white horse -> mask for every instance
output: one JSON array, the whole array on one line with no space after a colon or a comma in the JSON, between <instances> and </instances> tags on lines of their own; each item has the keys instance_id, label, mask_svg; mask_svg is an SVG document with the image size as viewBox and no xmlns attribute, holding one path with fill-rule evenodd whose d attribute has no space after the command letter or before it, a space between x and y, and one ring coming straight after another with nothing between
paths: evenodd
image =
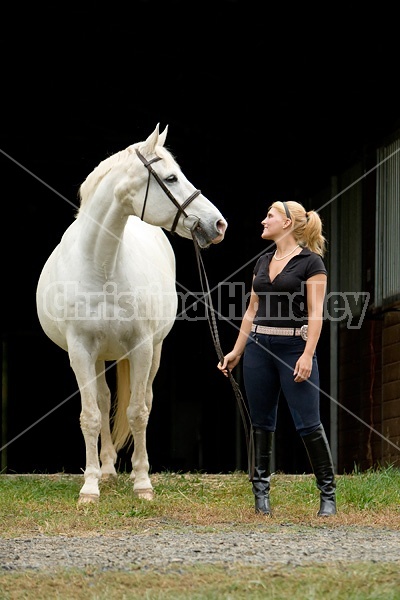
<instances>
[{"instance_id":1,"label":"white horse","mask_svg":"<svg viewBox=\"0 0 400 600\"><path fill-rule=\"evenodd\" d=\"M100 499L99 480L117 477L115 466L118 451L133 440L132 467L133 492L141 497L151 500L153 495L146 444L146 430L153 400L152 384L159 367L163 341L172 328L177 312L175 257L170 243L163 229L193 240L201 248L222 242L228 224L217 208L190 183L171 154L164 146L168 128L160 134L158 125L145 142L136 143L102 161L80 186L80 206L75 220L68 228L45 264L39 279L37 290L37 310L40 323L44 331L53 342L68 352L71 366L75 374L81 397L80 424L86 447L86 466L78 503L92 502ZM117 361L117 402L114 418L110 415L111 397L105 374L105 361Z\"/></svg>"}]
</instances>

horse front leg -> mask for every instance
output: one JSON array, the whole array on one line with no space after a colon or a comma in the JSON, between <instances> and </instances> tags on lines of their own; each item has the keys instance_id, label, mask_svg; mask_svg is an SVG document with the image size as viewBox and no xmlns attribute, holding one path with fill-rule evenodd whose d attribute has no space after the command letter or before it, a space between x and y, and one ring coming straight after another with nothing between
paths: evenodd
<instances>
[{"instance_id":1,"label":"horse front leg","mask_svg":"<svg viewBox=\"0 0 400 600\"><path fill-rule=\"evenodd\" d=\"M101 473L98 452L98 442L101 426L101 414L97 400L97 376L93 360L88 352L75 340L70 346L72 348L69 352L71 366L75 374L80 391L81 399L81 403L80 424L85 443L86 457L86 462L84 474L84 484L80 490L78 504L94 502L98 501L100 495L99 484Z\"/></svg>"}]
</instances>

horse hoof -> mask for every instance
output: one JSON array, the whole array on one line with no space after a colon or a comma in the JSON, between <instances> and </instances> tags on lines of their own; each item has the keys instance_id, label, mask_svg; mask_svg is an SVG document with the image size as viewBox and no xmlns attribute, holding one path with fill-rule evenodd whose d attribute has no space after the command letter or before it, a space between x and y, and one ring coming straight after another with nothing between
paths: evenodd
<instances>
[{"instance_id":1,"label":"horse hoof","mask_svg":"<svg viewBox=\"0 0 400 600\"><path fill-rule=\"evenodd\" d=\"M149 488L145 489L140 489L134 490L134 494L139 498L147 500L153 500L154 498L154 493L153 489Z\"/></svg>"},{"instance_id":2,"label":"horse hoof","mask_svg":"<svg viewBox=\"0 0 400 600\"><path fill-rule=\"evenodd\" d=\"M80 494L78 501L78 507L79 505L88 504L93 504L98 502L99 500L99 495L95 494Z\"/></svg>"},{"instance_id":3,"label":"horse hoof","mask_svg":"<svg viewBox=\"0 0 400 600\"><path fill-rule=\"evenodd\" d=\"M103 473L101 477L101 481L105 483L115 483L117 480L117 475L112 473Z\"/></svg>"}]
</instances>

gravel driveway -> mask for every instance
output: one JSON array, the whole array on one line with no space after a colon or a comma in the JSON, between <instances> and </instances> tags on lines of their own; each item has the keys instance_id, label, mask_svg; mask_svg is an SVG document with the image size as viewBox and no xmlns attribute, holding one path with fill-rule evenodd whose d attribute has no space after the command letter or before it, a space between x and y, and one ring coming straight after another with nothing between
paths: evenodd
<instances>
[{"instance_id":1,"label":"gravel driveway","mask_svg":"<svg viewBox=\"0 0 400 600\"><path fill-rule=\"evenodd\" d=\"M400 531L371 528L333 528L325 527L292 531L288 527L273 533L263 531L208 533L192 531L182 533L166 532L131 534L125 532L114 532L107 536L103 535L88 537L47 536L23 537L12 539L0 539L0 568L4 571L16 571L27 570L41 571L57 568L81 568L90 567L105 570L167 569L180 563L187 565L206 563L257 565L274 568L279 565L305 566L313 563L371 561L376 562L391 562L400 561Z\"/></svg>"}]
</instances>

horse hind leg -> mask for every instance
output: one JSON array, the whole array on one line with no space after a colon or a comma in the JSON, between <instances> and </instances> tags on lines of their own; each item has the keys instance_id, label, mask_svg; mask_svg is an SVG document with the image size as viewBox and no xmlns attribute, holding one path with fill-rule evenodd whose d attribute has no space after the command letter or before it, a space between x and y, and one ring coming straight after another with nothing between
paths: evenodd
<instances>
[{"instance_id":1,"label":"horse hind leg","mask_svg":"<svg viewBox=\"0 0 400 600\"><path fill-rule=\"evenodd\" d=\"M148 416L145 400L145 392L148 370L143 347L140 356L135 355L135 359L124 359L117 362L117 398L113 422L112 438L117 452L131 442L133 437L134 449L132 462L134 469L130 477L134 482L134 494L149 500L153 499L153 489L148 475L149 465L147 458L145 434ZM134 362L136 378L134 379L131 361Z\"/></svg>"},{"instance_id":2,"label":"horse hind leg","mask_svg":"<svg viewBox=\"0 0 400 600\"><path fill-rule=\"evenodd\" d=\"M97 361L96 368L98 391L98 403L101 414L101 428L100 437L101 443L100 448L101 475L102 482L114 483L117 478L117 473L115 467L117 456L111 437L110 424L111 394L106 379L105 363L102 361Z\"/></svg>"},{"instance_id":3,"label":"horse hind leg","mask_svg":"<svg viewBox=\"0 0 400 600\"><path fill-rule=\"evenodd\" d=\"M134 448L132 456L132 470L130 478L133 482L133 493L140 498L148 500L153 500L154 496L154 492L149 475L149 468L150 468L146 446L146 433L149 415L146 407L142 404L141 408L135 407L132 410L128 409L128 418L132 428L134 440Z\"/></svg>"},{"instance_id":4,"label":"horse hind leg","mask_svg":"<svg viewBox=\"0 0 400 600\"><path fill-rule=\"evenodd\" d=\"M149 464L146 446L146 434L148 422L152 407L153 395L153 382L159 368L161 355L162 342L153 348L151 365L146 384L143 380L141 388L132 394L130 407L128 410L128 417L135 442L132 457L132 469L131 478L134 483L134 494L141 498L148 500L153 500L154 496L154 491L149 476ZM144 398L144 403L134 401L138 398Z\"/></svg>"}]
</instances>

